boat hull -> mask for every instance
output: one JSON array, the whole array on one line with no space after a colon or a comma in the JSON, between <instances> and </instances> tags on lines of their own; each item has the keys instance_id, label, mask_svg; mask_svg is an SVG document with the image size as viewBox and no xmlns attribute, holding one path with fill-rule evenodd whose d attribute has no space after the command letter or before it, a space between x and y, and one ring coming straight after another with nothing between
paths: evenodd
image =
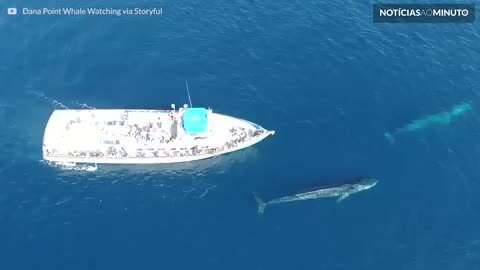
<instances>
[{"instance_id":1,"label":"boat hull","mask_svg":"<svg viewBox=\"0 0 480 270\"><path fill-rule=\"evenodd\" d=\"M126 164L154 164L186 162L204 159L240 150L251 146L261 141L274 133L248 121L216 113L210 114L207 134L187 134L181 130L181 117L180 123L171 122L171 111L149 110L57 110L52 113L45 129L43 144L43 159L51 162L66 163ZM173 126L175 124L175 139L167 139L166 133L170 132ZM143 135L138 135L137 129L153 139L145 140ZM147 126L148 131L140 130L142 125ZM164 127L159 129L149 128L152 126ZM157 137L162 137L160 141ZM107 142L114 144L105 144Z\"/></svg>"}]
</instances>

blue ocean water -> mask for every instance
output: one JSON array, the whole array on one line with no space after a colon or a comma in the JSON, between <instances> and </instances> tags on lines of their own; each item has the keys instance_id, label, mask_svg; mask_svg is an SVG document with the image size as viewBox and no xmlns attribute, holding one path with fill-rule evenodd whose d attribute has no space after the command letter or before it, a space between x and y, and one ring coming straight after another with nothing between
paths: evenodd
<instances>
[{"instance_id":1,"label":"blue ocean water","mask_svg":"<svg viewBox=\"0 0 480 270\"><path fill-rule=\"evenodd\" d=\"M410 269L474 269L480 265L480 199L476 194L480 190L479 99L478 69L480 54L479 24L372 24L372 4L359 1L154 1L29 1L2 4L0 18L0 201L0 269ZM41 162L41 141L45 124L52 110L60 107L131 108L166 108L172 103L187 103L184 79L188 79L194 105L212 107L215 111L246 119L278 132L250 149L208 160L171 166L102 166L94 172L60 170ZM253 191L268 199L310 187L360 176L376 177L381 181L371 190L354 195L339 204L329 199L270 206L262 217L257 215ZM33 8L93 7L104 8L164 8L161 16L9 16L5 9L11 6ZM461 102L469 102L473 110L444 125L435 125L398 136L392 144L383 136L423 116L449 110Z\"/></svg>"}]
</instances>

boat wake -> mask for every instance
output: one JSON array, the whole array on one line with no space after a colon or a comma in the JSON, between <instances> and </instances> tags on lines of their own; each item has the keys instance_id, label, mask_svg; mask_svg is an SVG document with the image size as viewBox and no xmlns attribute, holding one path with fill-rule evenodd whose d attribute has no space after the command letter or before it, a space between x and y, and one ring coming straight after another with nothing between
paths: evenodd
<instances>
[{"instance_id":1,"label":"boat wake","mask_svg":"<svg viewBox=\"0 0 480 270\"><path fill-rule=\"evenodd\" d=\"M48 102L54 106L54 108L67 109L73 109L77 108L86 109L96 109L96 108L85 103L83 103L79 101L75 101L69 102L72 106L68 106L63 102L59 101L46 95L44 92L40 91L34 91L28 90L30 91L26 91L26 94L31 95L44 100Z\"/></svg>"},{"instance_id":2,"label":"boat wake","mask_svg":"<svg viewBox=\"0 0 480 270\"><path fill-rule=\"evenodd\" d=\"M85 103L81 103L78 101L74 101L76 102L72 102L76 105L81 107L79 108L86 109L96 109L96 108Z\"/></svg>"},{"instance_id":3,"label":"boat wake","mask_svg":"<svg viewBox=\"0 0 480 270\"><path fill-rule=\"evenodd\" d=\"M39 91L34 91L28 90L30 91L26 91L27 94L32 95L45 100L49 102L57 108L68 109L68 107L61 102L55 99L49 97L44 94L43 92Z\"/></svg>"},{"instance_id":4,"label":"boat wake","mask_svg":"<svg viewBox=\"0 0 480 270\"><path fill-rule=\"evenodd\" d=\"M68 171L86 171L90 172L97 171L98 168L97 165L80 164L69 162L54 162L42 160L40 162L44 163L55 168L56 168Z\"/></svg>"}]
</instances>

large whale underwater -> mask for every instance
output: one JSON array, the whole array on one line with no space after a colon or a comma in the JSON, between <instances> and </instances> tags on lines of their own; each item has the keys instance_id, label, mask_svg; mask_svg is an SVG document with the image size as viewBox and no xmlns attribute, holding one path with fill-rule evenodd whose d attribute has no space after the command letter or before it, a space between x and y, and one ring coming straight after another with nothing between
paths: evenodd
<instances>
[{"instance_id":1,"label":"large whale underwater","mask_svg":"<svg viewBox=\"0 0 480 270\"><path fill-rule=\"evenodd\" d=\"M433 125L448 125L455 118L460 116L473 109L469 103L462 103L455 106L449 111L445 111L425 116L419 119L414 120L410 123L403 127L393 132L388 132L384 133L385 138L391 143L395 142L395 137L401 134L411 132L422 129L426 128Z\"/></svg>"},{"instance_id":2,"label":"large whale underwater","mask_svg":"<svg viewBox=\"0 0 480 270\"><path fill-rule=\"evenodd\" d=\"M345 199L352 194L367 190L371 188L377 184L378 180L373 178L362 178L348 183L338 184L325 185L317 187L305 192L295 193L295 194L266 201L265 201L258 196L258 194L254 193L256 201L258 205L258 213L263 215L265 209L268 205L277 204L296 201L316 199L321 198L338 197L337 202L339 202Z\"/></svg>"}]
</instances>

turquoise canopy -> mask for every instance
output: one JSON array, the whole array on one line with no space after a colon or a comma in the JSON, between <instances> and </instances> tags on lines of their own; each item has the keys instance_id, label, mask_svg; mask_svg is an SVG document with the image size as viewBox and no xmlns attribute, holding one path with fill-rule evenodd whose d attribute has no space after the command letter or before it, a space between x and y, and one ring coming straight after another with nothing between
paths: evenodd
<instances>
[{"instance_id":1,"label":"turquoise canopy","mask_svg":"<svg viewBox=\"0 0 480 270\"><path fill-rule=\"evenodd\" d=\"M206 131L207 121L207 110L204 108L187 108L182 117L183 127L187 133L202 133Z\"/></svg>"}]
</instances>

